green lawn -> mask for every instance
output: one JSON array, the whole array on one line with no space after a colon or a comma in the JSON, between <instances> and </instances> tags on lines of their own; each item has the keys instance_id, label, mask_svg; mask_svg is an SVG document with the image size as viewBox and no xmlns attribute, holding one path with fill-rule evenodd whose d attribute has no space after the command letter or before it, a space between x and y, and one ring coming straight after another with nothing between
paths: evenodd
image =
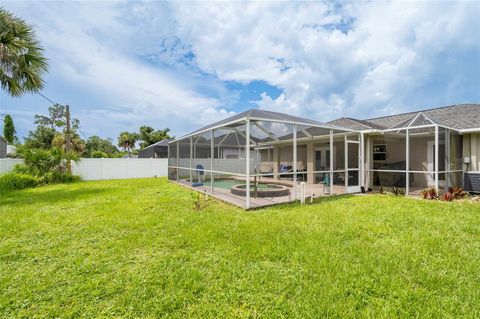
<instances>
[{"instance_id":1,"label":"green lawn","mask_svg":"<svg viewBox=\"0 0 480 319\"><path fill-rule=\"evenodd\" d=\"M324 199L310 206L291 204L248 212L212 200L207 208L199 212L195 211L190 192L163 179L141 179L56 185L0 195L0 318L63 317L252 317L299 317L303 318L334 317L480 317L480 204L432 202L378 195L365 197L347 196Z\"/></svg>"}]
</instances>

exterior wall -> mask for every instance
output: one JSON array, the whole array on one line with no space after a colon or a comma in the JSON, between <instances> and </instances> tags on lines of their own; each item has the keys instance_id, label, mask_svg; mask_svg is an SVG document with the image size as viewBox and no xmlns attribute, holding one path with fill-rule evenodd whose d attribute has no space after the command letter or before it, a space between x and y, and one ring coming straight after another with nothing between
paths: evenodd
<instances>
[{"instance_id":1,"label":"exterior wall","mask_svg":"<svg viewBox=\"0 0 480 319\"><path fill-rule=\"evenodd\" d=\"M307 164L307 183L313 184L314 182L315 177L313 173L315 165L315 156L314 143L310 141L307 145L306 155L307 159L306 158Z\"/></svg>"},{"instance_id":2,"label":"exterior wall","mask_svg":"<svg viewBox=\"0 0 480 319\"><path fill-rule=\"evenodd\" d=\"M282 163L286 164L294 166L293 165L293 145L289 146L283 147L280 147L279 152L279 167ZM306 169L307 157L307 150L306 146L302 145L298 145L297 148L297 170L299 170Z\"/></svg>"},{"instance_id":3,"label":"exterior wall","mask_svg":"<svg viewBox=\"0 0 480 319\"><path fill-rule=\"evenodd\" d=\"M6 141L2 138L0 136L0 158L5 158L7 154L7 145Z\"/></svg>"},{"instance_id":4,"label":"exterior wall","mask_svg":"<svg viewBox=\"0 0 480 319\"><path fill-rule=\"evenodd\" d=\"M382 144L386 144L387 149L386 158L386 163L406 162L405 139L390 139L384 140L374 136L372 138L372 146L371 144L372 153L373 155L373 149L374 145Z\"/></svg>"},{"instance_id":5,"label":"exterior wall","mask_svg":"<svg viewBox=\"0 0 480 319\"><path fill-rule=\"evenodd\" d=\"M427 149L428 141L434 140L434 138L425 137L423 138L410 138L410 169L417 171L426 171L428 167L427 156Z\"/></svg>"},{"instance_id":6,"label":"exterior wall","mask_svg":"<svg viewBox=\"0 0 480 319\"><path fill-rule=\"evenodd\" d=\"M465 164L464 167L467 171L480 171L480 133L472 133L470 134L465 134L463 138L463 154L464 158L469 156L470 160L470 164Z\"/></svg>"},{"instance_id":7,"label":"exterior wall","mask_svg":"<svg viewBox=\"0 0 480 319\"><path fill-rule=\"evenodd\" d=\"M378 163L373 162L373 147L377 144L386 144L387 149L386 160L385 164L388 166L388 164L397 163L406 161L406 146L405 139L395 139L391 138L387 139L383 139L379 136L374 135L369 137L370 141L369 149L366 150L365 154L369 154L370 163L365 164L368 167L373 170ZM410 147L409 170L416 171L428 171L428 163L427 146L429 141L433 141L435 137L414 137L410 136ZM418 174L410 173L410 186L416 188L426 188L428 185L428 178L427 174ZM370 174L369 186L373 186L375 174ZM380 173L386 175L391 174L393 179L394 173ZM383 180L385 180L386 176L383 176Z\"/></svg>"},{"instance_id":8,"label":"exterior wall","mask_svg":"<svg viewBox=\"0 0 480 319\"><path fill-rule=\"evenodd\" d=\"M422 138L410 138L410 169L416 171L428 171L428 156L427 149L428 141L432 141L433 137L424 137ZM411 186L418 188L426 188L428 185L428 174L411 174Z\"/></svg>"},{"instance_id":9,"label":"exterior wall","mask_svg":"<svg viewBox=\"0 0 480 319\"><path fill-rule=\"evenodd\" d=\"M322 139L316 139L309 142L298 145L297 150L297 169L307 171L307 183L315 183L315 177L313 172L315 171L315 147L329 145L329 141L324 138ZM277 176L279 168L282 163L285 164L293 165L293 148L291 144L290 146L275 146L271 151L271 163L273 167L273 173ZM343 138L337 139L334 143L334 159L333 166L334 170L341 170L345 168L345 146ZM266 159L266 153L262 153L262 164L265 164L264 159Z\"/></svg>"}]
</instances>

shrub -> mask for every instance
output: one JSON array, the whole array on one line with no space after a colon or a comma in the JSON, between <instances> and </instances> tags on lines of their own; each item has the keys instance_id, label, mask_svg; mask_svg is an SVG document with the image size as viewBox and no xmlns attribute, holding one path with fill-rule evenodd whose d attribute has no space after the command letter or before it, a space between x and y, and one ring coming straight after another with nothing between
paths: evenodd
<instances>
[{"instance_id":1,"label":"shrub","mask_svg":"<svg viewBox=\"0 0 480 319\"><path fill-rule=\"evenodd\" d=\"M457 199L463 198L468 194L462 189L464 188L458 187L450 187L448 192L452 194L456 200Z\"/></svg>"},{"instance_id":2,"label":"shrub","mask_svg":"<svg viewBox=\"0 0 480 319\"><path fill-rule=\"evenodd\" d=\"M106 153L101 151L94 151L91 153L91 157L94 158L107 158L110 156Z\"/></svg>"},{"instance_id":3,"label":"shrub","mask_svg":"<svg viewBox=\"0 0 480 319\"><path fill-rule=\"evenodd\" d=\"M23 164L18 164L14 166L13 172L21 174L24 174L31 175L29 167Z\"/></svg>"},{"instance_id":4,"label":"shrub","mask_svg":"<svg viewBox=\"0 0 480 319\"><path fill-rule=\"evenodd\" d=\"M43 175L40 179L41 182L45 184L62 183L68 183L80 181L80 177L76 175L73 175L62 172L57 172L53 171L55 172L49 172Z\"/></svg>"},{"instance_id":5,"label":"shrub","mask_svg":"<svg viewBox=\"0 0 480 319\"><path fill-rule=\"evenodd\" d=\"M442 196L442 200L447 201L452 201L454 200L454 196L453 194L449 192L445 192Z\"/></svg>"},{"instance_id":6,"label":"shrub","mask_svg":"<svg viewBox=\"0 0 480 319\"><path fill-rule=\"evenodd\" d=\"M206 199L202 200L202 194L198 192L191 192L191 196L193 201L195 210L199 211L200 210L208 206L208 196ZM206 192L205 195L207 196Z\"/></svg>"},{"instance_id":7,"label":"shrub","mask_svg":"<svg viewBox=\"0 0 480 319\"><path fill-rule=\"evenodd\" d=\"M433 200L438 199L438 194L435 188L432 187L432 188L423 189L421 192L421 197L422 195L423 199Z\"/></svg>"},{"instance_id":8,"label":"shrub","mask_svg":"<svg viewBox=\"0 0 480 319\"><path fill-rule=\"evenodd\" d=\"M6 192L14 190L19 190L23 189L36 187L39 183L39 179L31 175L18 173L14 172L10 172L2 175L0 175L0 192Z\"/></svg>"},{"instance_id":9,"label":"shrub","mask_svg":"<svg viewBox=\"0 0 480 319\"><path fill-rule=\"evenodd\" d=\"M392 193L396 196L403 196L405 195L405 191L402 189L395 186L394 186L392 190Z\"/></svg>"},{"instance_id":10,"label":"shrub","mask_svg":"<svg viewBox=\"0 0 480 319\"><path fill-rule=\"evenodd\" d=\"M467 194L464 192L462 188L458 187L450 187L448 191L443 194L442 199L445 201L452 201L456 199L460 199L465 197Z\"/></svg>"}]
</instances>

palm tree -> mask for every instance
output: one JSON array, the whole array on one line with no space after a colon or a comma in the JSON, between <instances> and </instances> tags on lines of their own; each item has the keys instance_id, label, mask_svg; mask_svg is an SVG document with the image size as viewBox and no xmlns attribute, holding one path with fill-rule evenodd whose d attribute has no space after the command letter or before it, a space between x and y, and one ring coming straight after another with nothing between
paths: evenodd
<instances>
[{"instance_id":1,"label":"palm tree","mask_svg":"<svg viewBox=\"0 0 480 319\"><path fill-rule=\"evenodd\" d=\"M131 149L135 147L135 143L136 143L138 139L138 135L136 133L132 133L126 131L122 132L121 132L118 138L118 146L124 148L128 153L128 157L130 157L131 151Z\"/></svg>"},{"instance_id":2,"label":"palm tree","mask_svg":"<svg viewBox=\"0 0 480 319\"><path fill-rule=\"evenodd\" d=\"M79 135L74 132L73 131L70 135L71 151L75 153L80 155L85 151L86 147L85 142L81 139ZM52 142L52 146L60 148L62 151L66 152L66 140L64 134L57 133L54 138Z\"/></svg>"},{"instance_id":3,"label":"palm tree","mask_svg":"<svg viewBox=\"0 0 480 319\"><path fill-rule=\"evenodd\" d=\"M0 8L0 80L2 89L12 96L17 97L28 92L32 93L37 92L42 89L44 83L42 77L43 73L47 71L47 60L43 55L43 51L35 37L33 28L24 21L5 10Z\"/></svg>"}]
</instances>

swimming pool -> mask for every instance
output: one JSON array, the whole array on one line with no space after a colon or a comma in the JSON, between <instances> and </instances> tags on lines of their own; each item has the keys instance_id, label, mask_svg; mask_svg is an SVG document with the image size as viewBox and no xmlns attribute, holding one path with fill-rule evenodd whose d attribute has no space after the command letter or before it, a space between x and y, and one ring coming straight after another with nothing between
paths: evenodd
<instances>
[{"instance_id":1,"label":"swimming pool","mask_svg":"<svg viewBox=\"0 0 480 319\"><path fill-rule=\"evenodd\" d=\"M257 188L255 188L254 183L251 181L250 192L251 197L273 197L286 196L290 194L290 189L284 185L280 185L272 183L261 182L257 183ZM245 181L233 179L215 179L214 182L214 187L221 189L230 190L231 194L239 196L246 196L246 186ZM207 188L211 186L210 180L208 180L203 183L203 186Z\"/></svg>"},{"instance_id":2,"label":"swimming pool","mask_svg":"<svg viewBox=\"0 0 480 319\"><path fill-rule=\"evenodd\" d=\"M234 186L237 185L245 183L239 180L229 179L217 179L219 180L214 180L214 187L219 188L225 189L229 189ZM205 186L211 186L211 182L212 181L208 180L202 183Z\"/></svg>"},{"instance_id":3,"label":"swimming pool","mask_svg":"<svg viewBox=\"0 0 480 319\"><path fill-rule=\"evenodd\" d=\"M234 186L238 185L245 184L245 181L232 179L216 179L218 180L214 180L214 187L219 188L226 189L230 189ZM259 190L264 189L268 189L271 187L267 184L263 183L259 183L258 182L257 187ZM203 185L209 187L211 184L210 180L206 180L208 181L203 182ZM251 184L251 188L253 191L254 186L252 181Z\"/></svg>"}]
</instances>

